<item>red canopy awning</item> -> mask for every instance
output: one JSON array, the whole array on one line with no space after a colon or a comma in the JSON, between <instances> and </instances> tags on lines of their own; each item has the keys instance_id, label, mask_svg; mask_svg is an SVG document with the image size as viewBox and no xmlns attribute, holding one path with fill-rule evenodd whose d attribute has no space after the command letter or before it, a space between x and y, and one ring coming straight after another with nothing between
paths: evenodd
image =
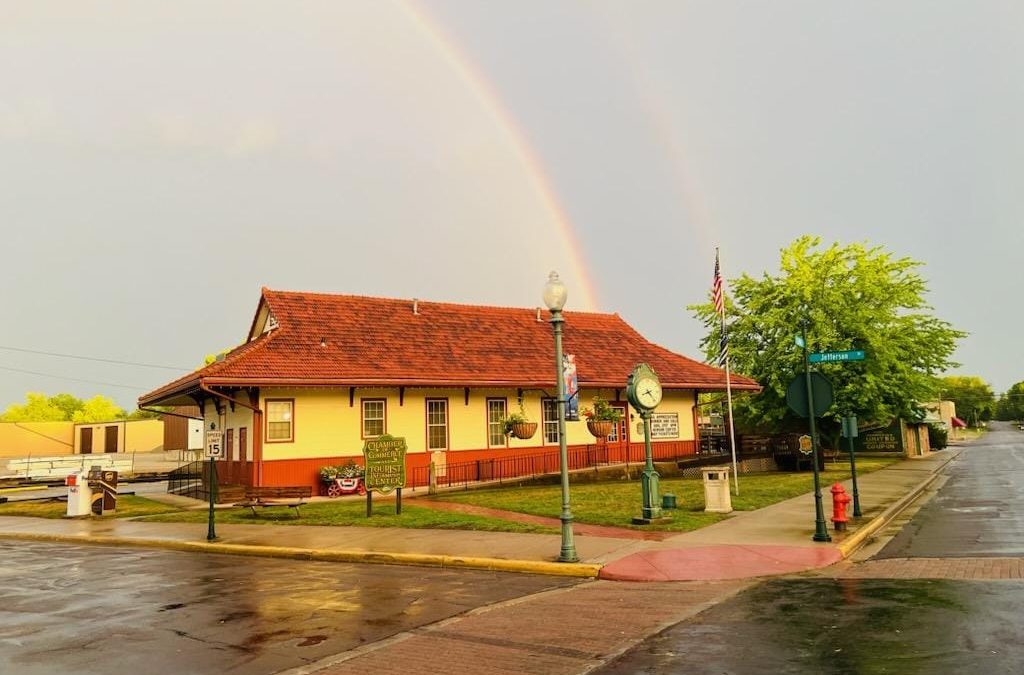
<instances>
[{"instance_id":1,"label":"red canopy awning","mask_svg":"<svg viewBox=\"0 0 1024 675\"><path fill-rule=\"evenodd\" d=\"M964 421L957 417L951 417L951 423L952 427L957 428L965 428L968 426Z\"/></svg>"}]
</instances>

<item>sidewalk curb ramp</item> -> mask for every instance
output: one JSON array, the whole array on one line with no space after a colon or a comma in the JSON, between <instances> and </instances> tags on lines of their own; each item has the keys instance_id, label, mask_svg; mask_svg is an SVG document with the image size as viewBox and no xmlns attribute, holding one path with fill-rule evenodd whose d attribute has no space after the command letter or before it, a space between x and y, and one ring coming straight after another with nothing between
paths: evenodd
<instances>
[{"instance_id":1,"label":"sidewalk curb ramp","mask_svg":"<svg viewBox=\"0 0 1024 675\"><path fill-rule=\"evenodd\" d=\"M901 513L912 503L935 481L940 477L940 471L960 455L960 449L954 452L950 452L948 458L934 469L931 474L920 482L902 497L888 507L862 527L836 545L844 559L849 557L865 544L872 535L884 527Z\"/></svg>"},{"instance_id":2,"label":"sidewalk curb ramp","mask_svg":"<svg viewBox=\"0 0 1024 675\"><path fill-rule=\"evenodd\" d=\"M0 532L0 539L59 543L149 548L175 551L335 562L417 566L511 572L583 578L597 578L602 564L571 563L412 553L397 553L248 545L93 535L69 535L21 532Z\"/></svg>"}]
</instances>

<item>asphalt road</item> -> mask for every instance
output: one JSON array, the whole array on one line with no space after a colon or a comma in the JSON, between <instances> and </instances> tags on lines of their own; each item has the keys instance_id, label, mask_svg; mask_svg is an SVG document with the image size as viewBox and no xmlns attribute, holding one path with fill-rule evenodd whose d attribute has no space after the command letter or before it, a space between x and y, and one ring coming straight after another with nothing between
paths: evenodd
<instances>
[{"instance_id":1,"label":"asphalt road","mask_svg":"<svg viewBox=\"0 0 1024 675\"><path fill-rule=\"evenodd\" d=\"M947 466L945 472L949 479L936 496L917 513L913 519L876 557L883 558L928 557L1008 557L1024 556L1024 433L1009 423L992 422L992 431L965 449L959 459Z\"/></svg>"},{"instance_id":2,"label":"asphalt road","mask_svg":"<svg viewBox=\"0 0 1024 675\"><path fill-rule=\"evenodd\" d=\"M485 605L575 583L568 579L517 574L295 561L144 550L3 541L0 550L0 672L21 675L83 673L264 674L294 667Z\"/></svg>"},{"instance_id":3,"label":"asphalt road","mask_svg":"<svg viewBox=\"0 0 1024 675\"><path fill-rule=\"evenodd\" d=\"M1000 571L1020 565L1024 554L1024 434L1013 426L996 424L987 436L966 448L945 470L949 478L931 501L918 511L874 560L829 572L834 578L799 577L767 581L649 639L598 672L608 674L642 673L747 674L776 673L876 673L923 674L1024 673L1024 633L1019 626L1024 604L1024 580L998 578ZM911 569L941 575L950 570L945 579L902 578Z\"/></svg>"}]
</instances>

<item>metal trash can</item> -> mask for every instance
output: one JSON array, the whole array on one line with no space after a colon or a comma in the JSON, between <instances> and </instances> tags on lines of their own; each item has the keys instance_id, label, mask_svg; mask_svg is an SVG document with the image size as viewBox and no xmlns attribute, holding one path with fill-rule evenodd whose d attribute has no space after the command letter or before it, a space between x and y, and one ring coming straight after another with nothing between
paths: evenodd
<instances>
[{"instance_id":1,"label":"metal trash can","mask_svg":"<svg viewBox=\"0 0 1024 675\"><path fill-rule=\"evenodd\" d=\"M677 502L676 495L670 493L662 494L662 509L677 509Z\"/></svg>"},{"instance_id":2,"label":"metal trash can","mask_svg":"<svg viewBox=\"0 0 1024 675\"><path fill-rule=\"evenodd\" d=\"M705 498L705 512L716 513L730 513L734 510L731 505L730 480L730 467L726 466L708 467L702 469Z\"/></svg>"}]
</instances>

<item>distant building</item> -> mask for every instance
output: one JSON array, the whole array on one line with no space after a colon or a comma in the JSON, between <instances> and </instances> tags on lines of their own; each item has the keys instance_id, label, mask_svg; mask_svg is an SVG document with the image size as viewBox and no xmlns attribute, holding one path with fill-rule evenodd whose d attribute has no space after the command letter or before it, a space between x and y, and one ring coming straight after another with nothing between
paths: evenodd
<instances>
[{"instance_id":1,"label":"distant building","mask_svg":"<svg viewBox=\"0 0 1024 675\"><path fill-rule=\"evenodd\" d=\"M365 439L387 434L408 439L407 469L424 468L431 461L443 469L452 463L549 453L559 443L553 341L547 311L310 293L263 290L245 342L222 359L139 398L139 405L196 405L207 429L212 424L223 430L227 457L217 471L224 482L252 485L317 485L320 467L360 458ZM658 451L680 455L697 452L696 395L725 389L725 372L651 343L615 314L565 312L564 352L575 356L582 409L598 394L626 414L606 441L612 458L642 447L642 438L625 398L626 377L637 362L649 362L661 378L665 396L657 411L654 442ZM531 439L509 438L502 427L506 416L521 410L540 427ZM566 432L571 451L596 443L583 422L569 423ZM758 391L755 381L734 374L733 389Z\"/></svg>"}]
</instances>

